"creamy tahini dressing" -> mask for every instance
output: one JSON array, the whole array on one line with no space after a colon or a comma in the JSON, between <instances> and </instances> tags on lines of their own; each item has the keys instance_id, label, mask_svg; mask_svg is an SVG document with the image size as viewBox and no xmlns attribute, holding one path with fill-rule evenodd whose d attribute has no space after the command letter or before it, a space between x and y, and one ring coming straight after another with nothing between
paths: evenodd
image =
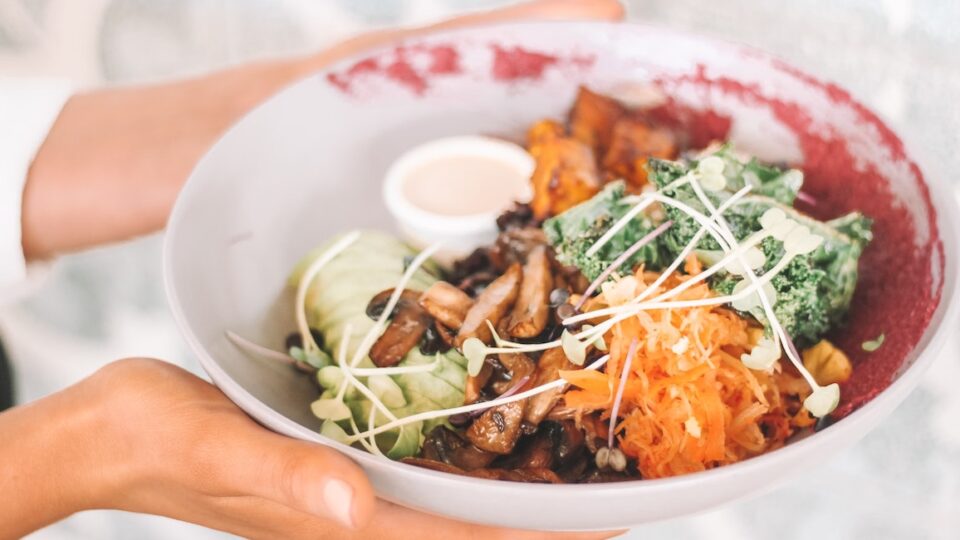
<instances>
[{"instance_id":1,"label":"creamy tahini dressing","mask_svg":"<svg viewBox=\"0 0 960 540\"><path fill-rule=\"evenodd\" d=\"M529 179L514 166L490 157L465 154L444 156L419 164L408 171L401 184L404 197L412 204L428 212L450 216L461 216L481 214L503 210L523 195L525 186Z\"/></svg>"}]
</instances>

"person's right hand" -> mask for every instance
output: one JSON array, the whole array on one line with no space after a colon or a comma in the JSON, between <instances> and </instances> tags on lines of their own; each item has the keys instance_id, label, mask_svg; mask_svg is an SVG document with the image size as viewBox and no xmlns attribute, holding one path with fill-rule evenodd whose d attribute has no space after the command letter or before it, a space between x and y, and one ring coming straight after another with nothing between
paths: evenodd
<instances>
[{"instance_id":1,"label":"person's right hand","mask_svg":"<svg viewBox=\"0 0 960 540\"><path fill-rule=\"evenodd\" d=\"M461 523L444 518L429 516L378 500L358 465L327 447L274 434L252 421L214 386L173 365L156 360L134 359L112 363L77 385L35 403L0 415L0 464L18 464L14 475L0 474L0 538L17 537L82 509L109 508L167 516L250 538L373 538L380 539L517 538L608 538L610 533L563 534L511 531Z\"/></svg>"}]
</instances>

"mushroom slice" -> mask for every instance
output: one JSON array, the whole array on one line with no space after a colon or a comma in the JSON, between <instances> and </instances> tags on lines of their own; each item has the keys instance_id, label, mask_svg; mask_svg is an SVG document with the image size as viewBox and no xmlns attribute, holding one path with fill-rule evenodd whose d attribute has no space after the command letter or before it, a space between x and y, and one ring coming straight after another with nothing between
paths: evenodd
<instances>
[{"instance_id":1,"label":"mushroom slice","mask_svg":"<svg viewBox=\"0 0 960 540\"><path fill-rule=\"evenodd\" d=\"M546 328L549 312L549 296L553 283L553 279L546 247L541 245L536 247L531 251L523 268L523 277L517 300L512 312L508 331L511 336L519 338L530 338L538 336Z\"/></svg>"},{"instance_id":2,"label":"mushroom slice","mask_svg":"<svg viewBox=\"0 0 960 540\"><path fill-rule=\"evenodd\" d=\"M498 395L502 394L517 384L525 377L532 375L536 368L534 362L524 354L520 353L501 353L498 357L501 364L510 375L508 379L494 381L491 385L491 389Z\"/></svg>"},{"instance_id":3,"label":"mushroom slice","mask_svg":"<svg viewBox=\"0 0 960 540\"><path fill-rule=\"evenodd\" d=\"M493 338L487 325L487 321L496 326L512 306L517 297L522 274L521 266L515 263L509 267L505 273L488 285L476 299L473 305L468 311L460 328L456 340L457 347L462 347L464 341L472 337L476 337L485 342L489 342Z\"/></svg>"},{"instance_id":4,"label":"mushroom slice","mask_svg":"<svg viewBox=\"0 0 960 540\"><path fill-rule=\"evenodd\" d=\"M450 329L459 330L469 309L473 306L474 302L466 293L448 282L438 281L429 287L419 298L419 305L438 321Z\"/></svg>"},{"instance_id":5,"label":"mushroom slice","mask_svg":"<svg viewBox=\"0 0 960 540\"><path fill-rule=\"evenodd\" d=\"M467 471L487 467L498 455L478 449L474 446L460 434L441 425L435 427L426 437L422 446L421 457L427 459L443 462Z\"/></svg>"},{"instance_id":6,"label":"mushroom slice","mask_svg":"<svg viewBox=\"0 0 960 540\"><path fill-rule=\"evenodd\" d=\"M438 321L435 321L434 327L440 339L446 347L453 348L455 345L455 335L445 326Z\"/></svg>"},{"instance_id":7,"label":"mushroom slice","mask_svg":"<svg viewBox=\"0 0 960 540\"><path fill-rule=\"evenodd\" d=\"M512 451L521 434L521 425L527 405L526 399L497 406L487 410L471 424L466 433L467 438L479 449L503 455L508 454Z\"/></svg>"},{"instance_id":8,"label":"mushroom slice","mask_svg":"<svg viewBox=\"0 0 960 540\"><path fill-rule=\"evenodd\" d=\"M482 390L486 385L494 371L492 365L485 362L477 376L468 375L465 382L464 399L464 404L471 404L476 402L480 397Z\"/></svg>"},{"instance_id":9,"label":"mushroom slice","mask_svg":"<svg viewBox=\"0 0 960 540\"><path fill-rule=\"evenodd\" d=\"M533 386L540 386L555 380L559 378L559 370L576 369L569 361L561 348L546 350L539 360L537 372ZM566 389L566 385L536 395L530 398L530 403L526 410L524 419L530 424L536 426L547 416L561 398Z\"/></svg>"},{"instance_id":10,"label":"mushroom slice","mask_svg":"<svg viewBox=\"0 0 960 540\"><path fill-rule=\"evenodd\" d=\"M403 290L390 324L385 331L373 345L369 355L374 364L379 367L387 367L395 365L401 361L407 353L419 343L425 331L432 323L431 316L417 304L419 293L411 290Z\"/></svg>"}]
</instances>

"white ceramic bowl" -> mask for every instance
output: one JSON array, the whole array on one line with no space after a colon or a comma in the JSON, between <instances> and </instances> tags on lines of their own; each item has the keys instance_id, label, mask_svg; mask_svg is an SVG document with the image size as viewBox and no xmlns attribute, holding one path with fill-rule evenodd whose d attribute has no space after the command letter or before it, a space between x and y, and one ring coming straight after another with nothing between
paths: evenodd
<instances>
[{"instance_id":1,"label":"white ceramic bowl","mask_svg":"<svg viewBox=\"0 0 960 540\"><path fill-rule=\"evenodd\" d=\"M441 34L344 62L288 88L243 119L203 158L183 191L170 220L165 248L165 278L171 307L182 332L214 382L252 417L276 432L337 447L364 467L381 497L403 505L464 520L513 527L563 530L616 528L696 512L771 489L851 445L884 418L914 388L934 358L957 307L957 208L936 177L924 180L914 158L877 118L845 94L758 52L727 43L646 26L585 23L532 23L468 29ZM839 177L812 184L825 206L859 206L886 215L878 224L878 239L865 255L866 262L882 261L884 248L899 237L898 249L910 250L911 272L925 279L912 282L918 296L910 316L919 321L913 330L887 327L887 341L870 368L854 349L858 370L873 370L894 381L878 395L852 388L845 391L865 404L830 428L774 452L727 467L676 478L597 485L530 485L460 477L395 463L320 438L308 405L317 393L313 383L299 372L243 355L223 336L227 329L278 349L294 325L283 279L304 253L337 232L358 227L389 227L390 219L381 202L380 187L387 166L407 148L441 136L478 133L517 136L532 122L545 116L561 117L570 106L578 83L588 83L596 90L624 95L651 81L669 94L673 121L691 124L696 139L727 128L739 147L767 158L797 162L813 171L830 171L838 154L847 158ZM867 292L857 299L852 318L870 321L888 297ZM896 354L904 359L883 372L877 358ZM851 340L865 339L874 329L853 325ZM879 276L867 273L863 281L872 287L880 277L897 281L897 275ZM876 184L863 192L864 175L875 177Z\"/></svg>"}]
</instances>

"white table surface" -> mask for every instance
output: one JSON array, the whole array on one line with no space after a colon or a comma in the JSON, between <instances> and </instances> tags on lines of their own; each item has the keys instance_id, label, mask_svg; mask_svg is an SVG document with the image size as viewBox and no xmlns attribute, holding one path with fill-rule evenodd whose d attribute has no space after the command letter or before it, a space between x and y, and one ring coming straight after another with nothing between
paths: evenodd
<instances>
[{"instance_id":1,"label":"white table surface","mask_svg":"<svg viewBox=\"0 0 960 540\"><path fill-rule=\"evenodd\" d=\"M258 56L310 50L367 28L424 21L465 10L506 3L469 0L0 0L0 72L6 75L52 75L69 77L83 85L150 80L202 71ZM629 3L631 18L662 23L751 44L773 52L811 72L840 83L880 112L898 132L922 147L939 174L949 174L960 190L960 39L960 0L819 0L771 1L725 0L634 0ZM852 449L769 494L704 514L636 528L628 538L715 539L781 538L960 539L960 391L960 337L956 335L918 390L880 427ZM0 326L15 363L20 400L35 399L78 380L112 359L136 354L167 358L197 370L166 309L161 282L159 237L152 237L62 259L27 301L0 309ZM224 538L221 534L165 519L114 512L86 512L30 536L34 540L83 539Z\"/></svg>"}]
</instances>

